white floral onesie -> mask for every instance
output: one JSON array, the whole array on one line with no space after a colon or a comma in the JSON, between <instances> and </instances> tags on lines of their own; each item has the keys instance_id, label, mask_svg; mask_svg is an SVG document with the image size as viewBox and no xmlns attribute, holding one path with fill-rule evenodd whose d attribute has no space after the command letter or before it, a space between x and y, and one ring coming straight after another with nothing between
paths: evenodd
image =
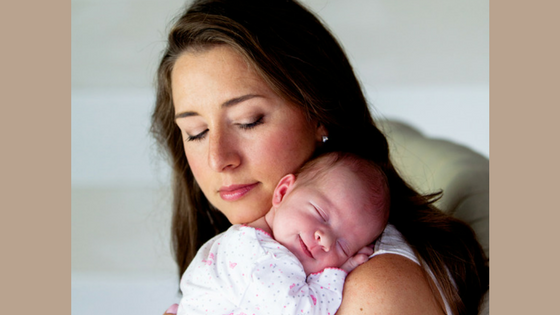
<instances>
[{"instance_id":1,"label":"white floral onesie","mask_svg":"<svg viewBox=\"0 0 560 315\"><path fill-rule=\"evenodd\" d=\"M327 268L323 272L312 274L306 277L303 267L299 261L293 254L264 231L243 225L234 225L225 232L213 238L203 245L182 277L180 286L183 294L177 315L208 314L232 315L273 314L327 314L334 315L341 303L343 286L346 275L344 270L336 268Z\"/></svg>"}]
</instances>

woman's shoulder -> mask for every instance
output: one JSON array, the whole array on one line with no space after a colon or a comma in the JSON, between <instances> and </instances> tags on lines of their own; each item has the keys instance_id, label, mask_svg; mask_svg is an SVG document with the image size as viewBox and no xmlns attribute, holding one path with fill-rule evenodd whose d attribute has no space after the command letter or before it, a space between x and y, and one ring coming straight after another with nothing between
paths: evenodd
<instances>
[{"instance_id":1,"label":"woman's shoulder","mask_svg":"<svg viewBox=\"0 0 560 315\"><path fill-rule=\"evenodd\" d=\"M343 301L337 315L352 314L417 314L444 314L444 308L439 294L433 294L430 285L431 280L426 277L420 265L405 257L395 254L384 254L372 258L367 262L358 267L348 275L343 292Z\"/></svg>"}]
</instances>

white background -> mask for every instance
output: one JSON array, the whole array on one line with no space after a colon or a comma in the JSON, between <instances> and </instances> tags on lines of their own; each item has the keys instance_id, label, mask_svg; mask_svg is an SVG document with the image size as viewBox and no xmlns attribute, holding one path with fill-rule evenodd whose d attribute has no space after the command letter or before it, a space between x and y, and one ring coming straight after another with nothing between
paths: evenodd
<instances>
[{"instance_id":1,"label":"white background","mask_svg":"<svg viewBox=\"0 0 560 315\"><path fill-rule=\"evenodd\" d=\"M72 314L160 314L178 298L175 272L169 249L169 196L166 164L160 160L148 132L150 115L154 100L154 77L170 21L183 5L184 1L96 0L72 0ZM397 119L407 122L429 136L448 139L463 144L488 157L489 151L489 1L399 0L309 0L304 2L323 19L345 48L377 117Z\"/></svg>"}]
</instances>

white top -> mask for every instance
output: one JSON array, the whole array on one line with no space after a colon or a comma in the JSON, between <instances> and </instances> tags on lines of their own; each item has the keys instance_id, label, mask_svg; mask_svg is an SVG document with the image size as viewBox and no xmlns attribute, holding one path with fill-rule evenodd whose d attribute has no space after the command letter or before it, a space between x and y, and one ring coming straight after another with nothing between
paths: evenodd
<instances>
[{"instance_id":1,"label":"white top","mask_svg":"<svg viewBox=\"0 0 560 315\"><path fill-rule=\"evenodd\" d=\"M231 314L235 315L268 314L335 314L342 300L342 292L346 271L335 268L327 268L323 272L312 274L306 277L303 267L297 258L287 249L262 230L242 225L233 225L227 231L216 236L203 245L183 275L180 285L183 294L177 315L208 314Z\"/></svg>"},{"instance_id":2,"label":"white top","mask_svg":"<svg viewBox=\"0 0 560 315\"><path fill-rule=\"evenodd\" d=\"M392 225L388 224L381 235L375 243L374 252L369 258L379 255L386 254L396 254L407 258L420 265L418 258L408 243L404 239L401 233ZM446 308L446 314L453 315L448 302L445 298L439 285L431 269L426 269L429 274L436 285L439 291Z\"/></svg>"}]
</instances>

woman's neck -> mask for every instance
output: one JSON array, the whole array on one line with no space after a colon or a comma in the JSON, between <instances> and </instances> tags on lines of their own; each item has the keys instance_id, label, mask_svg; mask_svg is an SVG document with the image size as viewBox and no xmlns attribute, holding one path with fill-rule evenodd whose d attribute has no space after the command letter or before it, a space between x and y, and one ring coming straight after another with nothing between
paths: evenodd
<instances>
[{"instance_id":1,"label":"woman's neck","mask_svg":"<svg viewBox=\"0 0 560 315\"><path fill-rule=\"evenodd\" d=\"M268 233L272 236L273 236L273 232L264 216L252 222L247 224L247 225L251 227L258 228Z\"/></svg>"}]
</instances>

